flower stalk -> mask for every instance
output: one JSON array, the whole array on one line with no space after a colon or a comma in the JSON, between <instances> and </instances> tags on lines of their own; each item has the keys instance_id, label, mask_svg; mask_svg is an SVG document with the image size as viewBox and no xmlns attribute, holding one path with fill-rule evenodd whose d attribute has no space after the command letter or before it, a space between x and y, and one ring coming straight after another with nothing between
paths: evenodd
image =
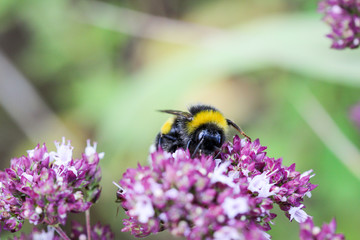
<instances>
[{"instance_id":1,"label":"flower stalk","mask_svg":"<svg viewBox=\"0 0 360 240\"><path fill-rule=\"evenodd\" d=\"M55 225L53 226L56 231L60 236L63 240L70 240L70 239L67 235L62 229L59 225Z\"/></svg>"},{"instance_id":2,"label":"flower stalk","mask_svg":"<svg viewBox=\"0 0 360 240\"><path fill-rule=\"evenodd\" d=\"M87 240L91 240L91 231L90 216L90 209L89 209L85 211L86 224L87 236L88 236Z\"/></svg>"}]
</instances>

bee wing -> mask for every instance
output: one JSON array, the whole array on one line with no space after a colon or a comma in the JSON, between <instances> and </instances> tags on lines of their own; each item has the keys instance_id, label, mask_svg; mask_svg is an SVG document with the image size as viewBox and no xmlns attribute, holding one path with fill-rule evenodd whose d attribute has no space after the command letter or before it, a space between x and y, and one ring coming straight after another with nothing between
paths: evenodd
<instances>
[{"instance_id":1,"label":"bee wing","mask_svg":"<svg viewBox=\"0 0 360 240\"><path fill-rule=\"evenodd\" d=\"M228 124L229 125L233 127L242 135L251 141L251 138L245 134L246 133L242 131L241 128L232 121L228 119L226 119Z\"/></svg>"},{"instance_id":2,"label":"bee wing","mask_svg":"<svg viewBox=\"0 0 360 240\"><path fill-rule=\"evenodd\" d=\"M192 115L190 113L176 110L158 110L158 111L174 115L184 117L188 119L192 119Z\"/></svg>"}]
</instances>

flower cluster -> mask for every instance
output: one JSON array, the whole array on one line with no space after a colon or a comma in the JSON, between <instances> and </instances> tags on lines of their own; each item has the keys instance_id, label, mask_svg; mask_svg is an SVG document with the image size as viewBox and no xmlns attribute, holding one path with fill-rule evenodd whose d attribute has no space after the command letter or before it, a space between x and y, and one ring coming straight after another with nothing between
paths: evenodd
<instances>
[{"instance_id":1,"label":"flower cluster","mask_svg":"<svg viewBox=\"0 0 360 240\"><path fill-rule=\"evenodd\" d=\"M314 225L312 218L308 218L305 222L300 224L300 240L344 240L345 238L343 234L337 234L335 233L336 227L336 222L334 218L329 224L323 224L322 228L315 226Z\"/></svg>"},{"instance_id":2,"label":"flower cluster","mask_svg":"<svg viewBox=\"0 0 360 240\"><path fill-rule=\"evenodd\" d=\"M117 197L130 219L124 219L124 227L121 231L129 231L138 238L167 229L175 236L183 236L189 239L268 239L271 237L265 232L271 229L270 225L276 216L271 210L277 203L290 219L294 219L299 222L304 222L308 217L304 210L303 200L305 196L311 197L311 192L316 186L309 182L311 170L301 174L295 170L295 163L289 167L283 167L281 159L269 158L264 151L266 147L260 145L259 140L252 142L235 136L233 142L224 144L218 159L213 160L212 156L202 156L192 159L188 151L180 149L173 154L168 153L161 150L155 151L150 156L150 166L143 166L139 165L137 169L127 169L119 183Z\"/></svg>"},{"instance_id":3,"label":"flower cluster","mask_svg":"<svg viewBox=\"0 0 360 240\"><path fill-rule=\"evenodd\" d=\"M20 230L24 219L28 219L30 223L35 224L44 223L50 225L61 224L65 224L68 212L85 212L99 198L101 190L99 183L101 176L101 171L98 165L99 161L105 154L96 152L96 143L91 147L89 139L85 151L80 159L73 159L72 156L73 147L63 139L62 143L55 142L57 152L48 152L45 143L43 146L37 145L34 150L29 150L27 156L12 159L10 168L5 169L5 173L0 171L0 222L5 230L14 232Z\"/></svg>"},{"instance_id":4,"label":"flower cluster","mask_svg":"<svg viewBox=\"0 0 360 240\"><path fill-rule=\"evenodd\" d=\"M49 226L47 231L41 230L41 231L34 227L30 234L26 234L22 233L19 237L15 237L12 239L17 240L58 240L62 239L60 236L56 235L54 228ZM110 229L109 225L103 226L99 223L98 223L91 227L91 240L114 240L114 235ZM86 227L75 221L72 221L71 225L72 227L71 232L70 239L75 240L87 239Z\"/></svg>"},{"instance_id":5,"label":"flower cluster","mask_svg":"<svg viewBox=\"0 0 360 240\"><path fill-rule=\"evenodd\" d=\"M350 110L350 118L353 122L358 128L360 131L360 103L359 101L356 105L352 106L352 108Z\"/></svg>"},{"instance_id":6,"label":"flower cluster","mask_svg":"<svg viewBox=\"0 0 360 240\"><path fill-rule=\"evenodd\" d=\"M338 49L343 49L347 47L351 48L355 48L359 47L360 41L360 0L322 0L319 4L318 12L325 14L323 18L324 21L331 26L332 32L326 36L333 40L332 47Z\"/></svg>"}]
</instances>

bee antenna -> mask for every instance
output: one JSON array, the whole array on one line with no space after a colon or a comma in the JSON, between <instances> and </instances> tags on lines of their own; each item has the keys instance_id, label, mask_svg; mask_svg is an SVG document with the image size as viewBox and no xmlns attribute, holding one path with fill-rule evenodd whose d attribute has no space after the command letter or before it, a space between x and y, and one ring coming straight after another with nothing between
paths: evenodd
<instances>
[{"instance_id":1,"label":"bee antenna","mask_svg":"<svg viewBox=\"0 0 360 240\"><path fill-rule=\"evenodd\" d=\"M249 140L251 141L251 138L244 133L238 125L237 125L232 121L228 119L226 119L228 124L229 125L236 129L238 132Z\"/></svg>"}]
</instances>

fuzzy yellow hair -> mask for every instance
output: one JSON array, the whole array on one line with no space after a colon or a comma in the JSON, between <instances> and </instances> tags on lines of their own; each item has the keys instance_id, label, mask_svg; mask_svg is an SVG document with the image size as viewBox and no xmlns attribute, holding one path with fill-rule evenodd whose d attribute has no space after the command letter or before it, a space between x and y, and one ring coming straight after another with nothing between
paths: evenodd
<instances>
[{"instance_id":1,"label":"fuzzy yellow hair","mask_svg":"<svg viewBox=\"0 0 360 240\"><path fill-rule=\"evenodd\" d=\"M170 117L163 125L161 128L161 134L168 134L170 131L174 122L175 118L176 117Z\"/></svg>"},{"instance_id":2,"label":"fuzzy yellow hair","mask_svg":"<svg viewBox=\"0 0 360 240\"><path fill-rule=\"evenodd\" d=\"M204 124L208 123L212 123L216 125L225 131L227 131L228 127L228 125L226 119L220 112L211 110L203 110L205 111L201 111L194 116L192 121L190 121L187 125L187 132L190 134L194 132L197 128Z\"/></svg>"}]
</instances>

